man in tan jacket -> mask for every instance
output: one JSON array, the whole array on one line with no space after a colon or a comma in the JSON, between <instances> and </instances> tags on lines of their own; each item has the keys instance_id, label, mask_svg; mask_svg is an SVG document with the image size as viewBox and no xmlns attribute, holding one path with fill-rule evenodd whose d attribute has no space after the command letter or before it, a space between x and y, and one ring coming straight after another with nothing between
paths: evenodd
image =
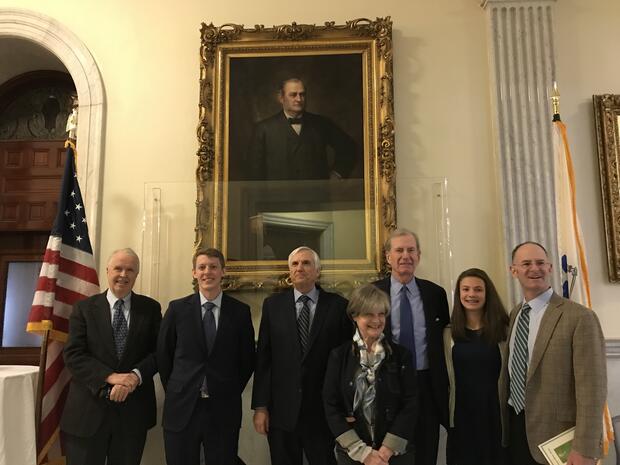
<instances>
[{"instance_id":1,"label":"man in tan jacket","mask_svg":"<svg viewBox=\"0 0 620 465\"><path fill-rule=\"evenodd\" d=\"M514 248L512 255L511 273L519 282L525 299L512 310L510 317L508 373L504 373L503 405L507 409L509 420L509 454L512 465L546 464L538 445L574 426L575 434L567 465L594 465L602 453L602 417L607 391L604 339L597 316L593 311L554 293L550 286L552 265L543 246L534 242L525 242Z\"/></svg>"}]
</instances>

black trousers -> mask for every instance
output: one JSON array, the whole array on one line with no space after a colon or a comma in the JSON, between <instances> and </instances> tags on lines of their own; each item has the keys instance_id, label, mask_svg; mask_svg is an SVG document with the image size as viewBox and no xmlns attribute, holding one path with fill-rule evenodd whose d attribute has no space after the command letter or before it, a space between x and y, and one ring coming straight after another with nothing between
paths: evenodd
<instances>
[{"instance_id":1,"label":"black trousers","mask_svg":"<svg viewBox=\"0 0 620 465\"><path fill-rule=\"evenodd\" d=\"M334 438L324 419L316 419L317 414L324 415L323 411L319 412L304 412L302 408L295 430L291 432L270 426L268 438L271 460L271 465L302 465L302 452L304 453L310 465L336 465L334 449Z\"/></svg>"},{"instance_id":2,"label":"black trousers","mask_svg":"<svg viewBox=\"0 0 620 465\"><path fill-rule=\"evenodd\" d=\"M521 413L517 414L511 406L509 406L509 426L510 430L509 437L509 445L508 449L509 463L512 465L541 465L531 455L527 438L525 420L525 413L523 410Z\"/></svg>"},{"instance_id":3,"label":"black trousers","mask_svg":"<svg viewBox=\"0 0 620 465\"><path fill-rule=\"evenodd\" d=\"M204 448L205 465L235 465L239 463L237 458L239 429L234 427L225 425L221 420L220 415L214 413L214 401L208 398L198 400L186 429L179 432L164 430L164 440L166 460L167 465L200 465L200 446Z\"/></svg>"},{"instance_id":4,"label":"black trousers","mask_svg":"<svg viewBox=\"0 0 620 465\"><path fill-rule=\"evenodd\" d=\"M416 465L436 465L437 459L439 438L440 416L440 411L433 398L430 374L430 370L418 370L417 375L418 397L418 417L415 428L413 441L415 462Z\"/></svg>"},{"instance_id":5,"label":"black trousers","mask_svg":"<svg viewBox=\"0 0 620 465\"><path fill-rule=\"evenodd\" d=\"M126 431L115 406L111 406L98 429L92 437L81 437L63 432L62 436L66 453L67 465L140 465L142 455L146 439L146 429L138 432L132 432Z\"/></svg>"}]
</instances>

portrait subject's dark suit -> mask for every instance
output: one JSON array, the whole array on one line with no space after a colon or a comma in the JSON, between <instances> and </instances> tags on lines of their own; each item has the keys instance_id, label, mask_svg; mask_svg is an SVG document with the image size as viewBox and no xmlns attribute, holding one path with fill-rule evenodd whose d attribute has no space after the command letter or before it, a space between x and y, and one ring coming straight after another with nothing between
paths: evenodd
<instances>
[{"instance_id":1,"label":"portrait subject's dark suit","mask_svg":"<svg viewBox=\"0 0 620 465\"><path fill-rule=\"evenodd\" d=\"M207 403L207 420L210 425L218 425L218 434L229 435L220 439L233 444L235 460L239 428L241 424L241 395L254 369L255 357L255 341L249 306L223 293L214 345L209 354L203 329L200 296L196 293L171 302L162 322L157 349L157 357L161 380L165 390L165 397L162 422L166 444L166 455L168 463L178 463L170 458L183 451L170 450L167 434L172 433L200 436L209 425L192 422L193 415L201 408L202 403ZM209 398L203 400L199 394L206 375Z\"/></svg>"},{"instance_id":2,"label":"portrait subject's dark suit","mask_svg":"<svg viewBox=\"0 0 620 465\"><path fill-rule=\"evenodd\" d=\"M75 305L69 321L69 337L64 349L64 361L72 376L69 392L60 424L62 431L76 437L85 438L94 437L104 425L130 435L145 436L147 430L156 424L156 404L153 377L157 370L155 354L157 337L161 320L161 307L155 300L135 293L131 294L129 329L125 350L121 359L117 358L113 334L110 305L105 292L80 301ZM104 397L108 386L106 379L110 374L131 372L135 367L140 371L142 382L122 403L111 402ZM145 444L143 438L141 443L135 445L135 449L127 453L137 457L138 464Z\"/></svg>"},{"instance_id":3,"label":"portrait subject's dark suit","mask_svg":"<svg viewBox=\"0 0 620 465\"><path fill-rule=\"evenodd\" d=\"M448 379L443 348L443 329L449 322L449 309L445 290L433 282L415 277L415 282L420 292L426 323L426 339L429 368L427 372L418 372L418 387L420 403L418 418L415 428L413 445L415 449L416 465L435 464L439 437L439 424L448 425ZM388 277L373 283L378 287L390 295L392 280ZM385 327L386 336L393 340L389 315Z\"/></svg>"},{"instance_id":4,"label":"portrait subject's dark suit","mask_svg":"<svg viewBox=\"0 0 620 465\"><path fill-rule=\"evenodd\" d=\"M547 463L537 445L576 425L572 448L584 456L601 458L602 454L602 416L607 394L606 362L604 337L596 313L589 309L553 293L540 323L527 373L525 396L525 426L530 453L537 463ZM505 409L513 410L508 406L509 390L509 368L505 367L500 377L501 395L500 401ZM512 309L510 316L509 341L518 315L521 304ZM509 344L504 348L508 352ZM512 438L512 430L508 436Z\"/></svg>"},{"instance_id":5,"label":"portrait subject's dark suit","mask_svg":"<svg viewBox=\"0 0 620 465\"><path fill-rule=\"evenodd\" d=\"M330 178L330 173L334 171L344 178L348 177L355 164L355 144L352 138L330 120L322 116L306 112L302 116L303 121L300 134L296 133L283 112L279 113L257 123L247 152L247 178L255 180L325 180ZM329 165L328 148L333 151L333 164Z\"/></svg>"},{"instance_id":6,"label":"portrait subject's dark suit","mask_svg":"<svg viewBox=\"0 0 620 465\"><path fill-rule=\"evenodd\" d=\"M311 465L322 465L335 462L333 452L334 442L325 418L322 394L323 381L330 351L352 337L353 325L346 315L347 300L339 295L319 289L319 295L311 327L306 355L302 354L297 327L296 308L292 289L268 297L264 301L257 348L257 360L252 399L252 408L266 407L269 413L269 438L272 464L294 465L294 458L287 462L288 453L281 449L278 438L274 438L272 433L284 432L295 433L302 438L303 445ZM325 438L321 442L315 438Z\"/></svg>"}]
</instances>

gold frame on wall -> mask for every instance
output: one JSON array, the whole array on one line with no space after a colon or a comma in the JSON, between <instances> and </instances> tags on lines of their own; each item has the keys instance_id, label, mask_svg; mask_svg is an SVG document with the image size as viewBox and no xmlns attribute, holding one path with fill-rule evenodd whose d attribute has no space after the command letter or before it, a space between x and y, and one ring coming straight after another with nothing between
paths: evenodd
<instances>
[{"instance_id":1,"label":"gold frame on wall","mask_svg":"<svg viewBox=\"0 0 620 465\"><path fill-rule=\"evenodd\" d=\"M602 200L607 250L608 274L610 282L620 282L620 182L618 170L620 166L620 95L606 94L604 95L594 95L593 99L599 163Z\"/></svg>"},{"instance_id":2,"label":"gold frame on wall","mask_svg":"<svg viewBox=\"0 0 620 465\"><path fill-rule=\"evenodd\" d=\"M217 247L227 256L229 147L231 57L314 56L341 54L360 54L361 64L363 112L363 153L364 215L366 244L364 257L322 260L322 277L332 282L334 287L347 287L356 282L372 279L387 271L382 246L387 234L396 227L394 131L392 53L392 25L390 17L373 20L359 19L348 21L343 25L327 22L321 26L294 23L267 28L261 25L246 30L243 25L227 24L220 26L201 24L199 120L197 134L199 145L196 175L197 187L196 248ZM228 260L226 288L231 289L271 288L286 285L288 270L286 260Z\"/></svg>"}]
</instances>

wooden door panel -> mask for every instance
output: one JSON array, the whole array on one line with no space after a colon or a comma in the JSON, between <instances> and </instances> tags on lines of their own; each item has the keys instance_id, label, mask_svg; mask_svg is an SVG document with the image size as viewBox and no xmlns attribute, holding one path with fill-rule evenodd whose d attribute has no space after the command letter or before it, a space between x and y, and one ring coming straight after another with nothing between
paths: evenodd
<instances>
[{"instance_id":1,"label":"wooden door panel","mask_svg":"<svg viewBox=\"0 0 620 465\"><path fill-rule=\"evenodd\" d=\"M64 156L65 150L63 141L10 141L0 142L0 231L31 230L48 230L52 227L56 212L61 180L64 167Z\"/></svg>"}]
</instances>

